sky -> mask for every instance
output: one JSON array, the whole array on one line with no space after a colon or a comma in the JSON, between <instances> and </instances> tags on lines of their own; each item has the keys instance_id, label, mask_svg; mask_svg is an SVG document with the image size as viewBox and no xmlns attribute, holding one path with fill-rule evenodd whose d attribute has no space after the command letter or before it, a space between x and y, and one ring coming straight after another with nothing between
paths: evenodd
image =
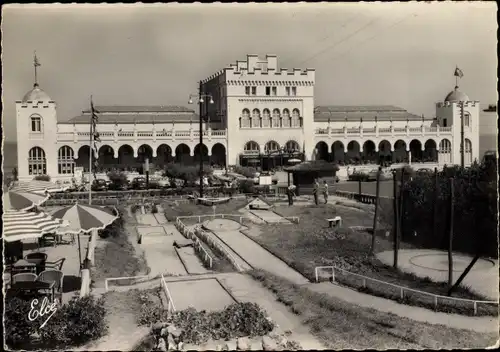
<instances>
[{"instance_id":1,"label":"sky","mask_svg":"<svg viewBox=\"0 0 500 352\"><path fill-rule=\"evenodd\" d=\"M3 125L6 141L15 140L15 102L31 89L34 81L33 54L35 49L41 66L38 70L40 87L58 104L58 119L68 120L88 108L91 94L96 105L187 105L188 95L196 91L198 82L230 64L246 58L246 54L277 54L280 68L316 68L315 105L396 105L418 115L435 116L435 102L442 101L455 84L454 72L456 65L465 73L459 86L472 100L480 100L484 106L497 103L497 27L495 2L455 3L433 3L228 4L106 5L4 5L2 28ZM483 133L496 134L496 117L481 121Z\"/></svg>"}]
</instances>

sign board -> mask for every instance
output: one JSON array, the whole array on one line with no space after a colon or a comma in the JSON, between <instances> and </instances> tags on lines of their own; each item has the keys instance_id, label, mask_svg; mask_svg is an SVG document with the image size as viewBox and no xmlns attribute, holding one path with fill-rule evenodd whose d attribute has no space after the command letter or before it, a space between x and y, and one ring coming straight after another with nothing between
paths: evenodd
<instances>
[{"instance_id":1,"label":"sign board","mask_svg":"<svg viewBox=\"0 0 500 352\"><path fill-rule=\"evenodd\" d=\"M84 168L82 167L75 167L74 170L74 177L77 184L79 184L83 182L83 180L84 174L83 176Z\"/></svg>"},{"instance_id":2,"label":"sign board","mask_svg":"<svg viewBox=\"0 0 500 352\"><path fill-rule=\"evenodd\" d=\"M149 172L149 158L146 158L144 166L144 170L145 172Z\"/></svg>"}]
</instances>

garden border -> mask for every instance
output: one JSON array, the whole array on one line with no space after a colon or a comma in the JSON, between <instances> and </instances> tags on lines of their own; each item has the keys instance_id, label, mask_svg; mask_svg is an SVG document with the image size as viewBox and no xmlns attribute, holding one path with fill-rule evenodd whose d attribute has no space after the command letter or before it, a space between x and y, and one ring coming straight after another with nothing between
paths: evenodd
<instances>
[{"instance_id":1,"label":"garden border","mask_svg":"<svg viewBox=\"0 0 500 352\"><path fill-rule=\"evenodd\" d=\"M160 282L160 286L164 291L167 301L167 312L170 314L175 312L176 311L174 302L173 301L170 291L169 291L167 283L163 274L161 274Z\"/></svg>"},{"instance_id":2,"label":"garden border","mask_svg":"<svg viewBox=\"0 0 500 352\"><path fill-rule=\"evenodd\" d=\"M400 299L405 299L404 293L405 291L412 292L416 293L422 296L429 296L434 298L434 306L436 310L438 306L438 301L440 298L449 302L462 302L471 303L473 306L474 315L477 315L477 304L496 304L498 307L499 301L495 301L473 300L468 299L444 296L418 290L386 282L381 280L375 279L359 274L353 273L341 268L334 266L319 266L315 268L315 275L316 283L320 282L318 273L318 269L331 269L332 273L331 278L332 282L335 282L335 270L341 271L348 274L362 279L363 284L362 285L363 289L367 287L367 281L376 282L384 285L389 286L396 288L400 290ZM352 287L350 284L346 286Z\"/></svg>"}]
</instances>

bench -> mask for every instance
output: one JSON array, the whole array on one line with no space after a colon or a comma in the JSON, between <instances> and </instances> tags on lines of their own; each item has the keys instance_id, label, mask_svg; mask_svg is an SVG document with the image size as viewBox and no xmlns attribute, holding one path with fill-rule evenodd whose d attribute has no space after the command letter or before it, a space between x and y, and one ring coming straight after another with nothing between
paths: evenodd
<instances>
[{"instance_id":1,"label":"bench","mask_svg":"<svg viewBox=\"0 0 500 352\"><path fill-rule=\"evenodd\" d=\"M328 221L330 229L331 228L337 228L342 226L342 220L340 216L337 216L333 218L325 219Z\"/></svg>"}]
</instances>

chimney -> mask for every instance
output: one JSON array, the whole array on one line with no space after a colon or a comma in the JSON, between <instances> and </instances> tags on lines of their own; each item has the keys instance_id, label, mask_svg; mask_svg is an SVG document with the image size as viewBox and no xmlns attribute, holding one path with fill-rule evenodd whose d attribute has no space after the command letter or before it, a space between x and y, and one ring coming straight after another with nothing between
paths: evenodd
<instances>
[{"instance_id":1,"label":"chimney","mask_svg":"<svg viewBox=\"0 0 500 352\"><path fill-rule=\"evenodd\" d=\"M248 54L247 57L247 64L248 72L254 72L254 68L257 66L258 60L258 55L250 54Z\"/></svg>"},{"instance_id":2,"label":"chimney","mask_svg":"<svg viewBox=\"0 0 500 352\"><path fill-rule=\"evenodd\" d=\"M268 70L277 70L277 59L276 55L266 55L267 65Z\"/></svg>"}]
</instances>

